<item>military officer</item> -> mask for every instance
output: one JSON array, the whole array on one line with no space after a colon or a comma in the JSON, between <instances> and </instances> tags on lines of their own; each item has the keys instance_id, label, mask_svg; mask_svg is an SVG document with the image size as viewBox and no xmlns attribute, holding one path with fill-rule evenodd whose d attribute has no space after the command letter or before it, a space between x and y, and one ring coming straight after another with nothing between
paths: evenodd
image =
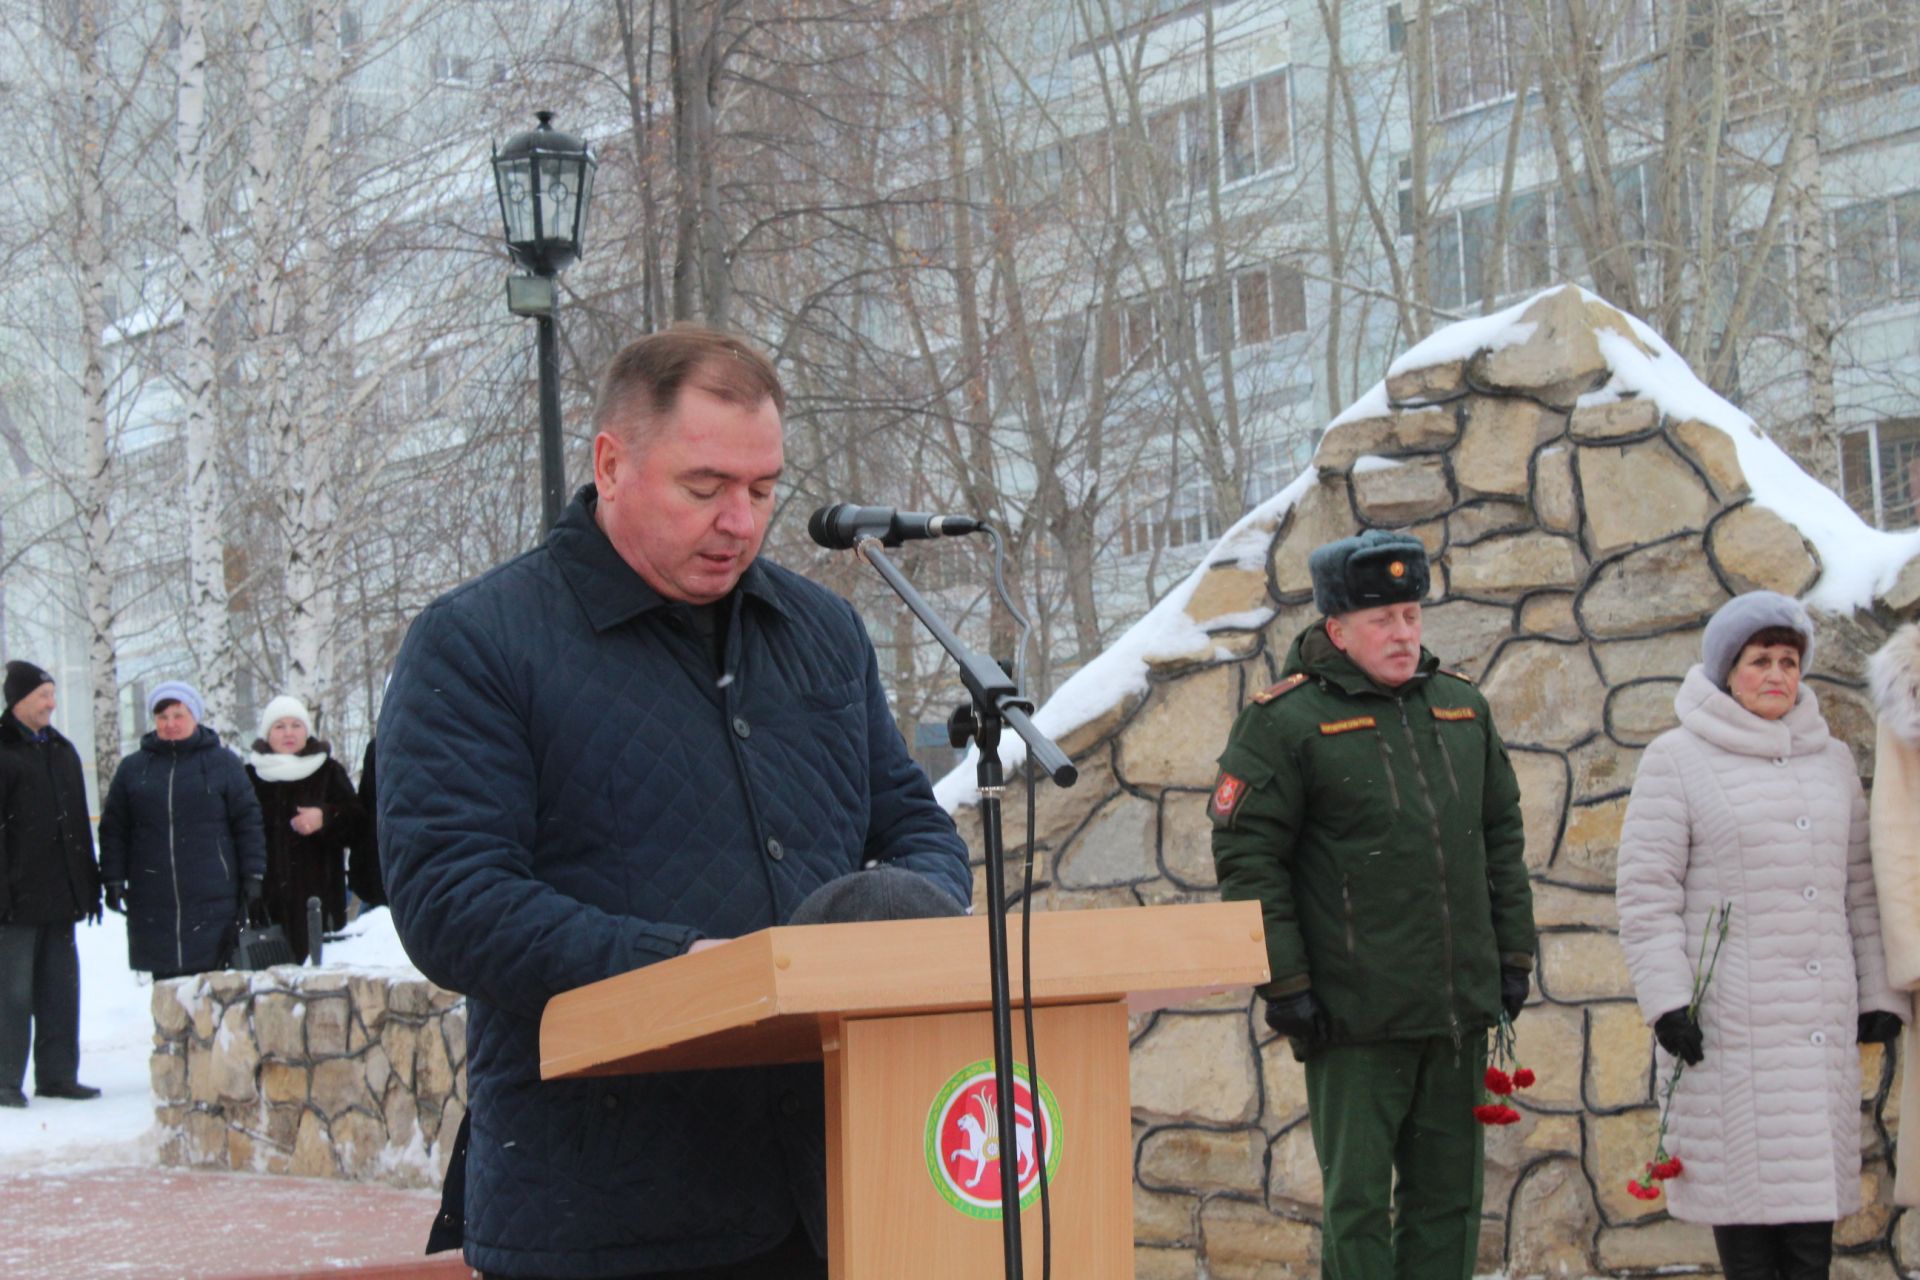
<instances>
[{"instance_id":1,"label":"military officer","mask_svg":"<svg viewBox=\"0 0 1920 1280\"><path fill-rule=\"evenodd\" d=\"M1255 697L1232 728L1210 804L1213 852L1223 899L1261 902L1272 980L1260 989L1268 1025L1288 1038L1305 1068L1311 1131L1324 1180L1323 1275L1331 1280L1465 1280L1474 1274L1482 1196L1482 1134L1473 1114L1485 1068L1487 1033L1503 1012L1516 1016L1529 990L1535 939L1517 780L1484 698L1468 680L1445 670L1421 645L1421 603L1429 588L1429 565L1421 542L1409 536L1375 530L1321 546L1309 557L1318 619L1293 641L1281 682Z\"/></svg>"}]
</instances>

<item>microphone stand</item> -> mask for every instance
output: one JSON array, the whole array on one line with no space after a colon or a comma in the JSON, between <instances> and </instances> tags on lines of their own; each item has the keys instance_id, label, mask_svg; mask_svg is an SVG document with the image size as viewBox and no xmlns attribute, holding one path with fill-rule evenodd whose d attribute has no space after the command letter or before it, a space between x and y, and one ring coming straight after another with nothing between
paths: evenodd
<instances>
[{"instance_id":1,"label":"microphone stand","mask_svg":"<svg viewBox=\"0 0 1920 1280\"><path fill-rule=\"evenodd\" d=\"M914 587L883 554L881 538L870 534L858 537L854 549L873 567L956 662L972 703L959 709L950 723L957 748L971 735L977 745L988 906L989 946L1004 1258L1006 1280L1023 1280L1012 1036L1001 803L1005 778L997 750L1004 724L1012 726L1056 785L1067 787L1077 781L1077 770L1062 750L1031 723L1032 702L1021 696L1015 681L996 664L973 652L939 619ZM1045 1150L1037 1151L1037 1159L1045 1162Z\"/></svg>"}]
</instances>

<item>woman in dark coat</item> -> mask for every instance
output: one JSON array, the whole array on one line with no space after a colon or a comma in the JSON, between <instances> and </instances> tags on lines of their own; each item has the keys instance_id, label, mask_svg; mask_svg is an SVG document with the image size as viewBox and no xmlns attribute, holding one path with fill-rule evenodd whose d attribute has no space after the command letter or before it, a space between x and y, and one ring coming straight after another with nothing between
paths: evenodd
<instances>
[{"instance_id":1,"label":"woman in dark coat","mask_svg":"<svg viewBox=\"0 0 1920 1280\"><path fill-rule=\"evenodd\" d=\"M140 750L122 760L108 791L99 828L100 864L109 906L127 913L130 968L151 971L156 979L185 976L221 967L229 957L245 907L259 899L266 861L259 806L239 758L221 746L218 734L198 723L205 711L200 693L185 682L167 681L155 687L147 699L156 729L143 737Z\"/></svg>"},{"instance_id":2,"label":"woman in dark coat","mask_svg":"<svg viewBox=\"0 0 1920 1280\"><path fill-rule=\"evenodd\" d=\"M329 744L312 736L311 716L300 700L284 695L274 698L263 711L260 734L245 767L262 811L266 845L265 905L270 919L284 927L297 958L311 955L306 903L311 896L321 900L325 929L338 930L346 921L346 851L364 819L347 770L330 756Z\"/></svg>"}]
</instances>

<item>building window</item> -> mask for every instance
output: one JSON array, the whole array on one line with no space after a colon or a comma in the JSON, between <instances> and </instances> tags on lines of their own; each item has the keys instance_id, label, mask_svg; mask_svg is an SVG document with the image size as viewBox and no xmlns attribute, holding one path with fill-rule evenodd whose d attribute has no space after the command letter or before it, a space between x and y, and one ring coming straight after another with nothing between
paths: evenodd
<instances>
[{"instance_id":1,"label":"building window","mask_svg":"<svg viewBox=\"0 0 1920 1280\"><path fill-rule=\"evenodd\" d=\"M1920 523L1916 518L1915 499L1920 493L1920 418L1886 419L1842 437L1842 489L1848 501L1861 516L1883 530L1909 529Z\"/></svg>"},{"instance_id":2,"label":"building window","mask_svg":"<svg viewBox=\"0 0 1920 1280\"><path fill-rule=\"evenodd\" d=\"M1838 0L1834 14L1835 25L1832 56L1828 71L1830 86L1836 89L1912 79L1920 69L1920 15L1916 15L1911 0Z\"/></svg>"},{"instance_id":3,"label":"building window","mask_svg":"<svg viewBox=\"0 0 1920 1280\"><path fill-rule=\"evenodd\" d=\"M1537 85L1539 79L1526 73L1526 62L1533 57L1536 38L1528 0L1468 0L1433 15L1433 46L1435 106L1444 115L1502 100L1515 93L1522 82ZM1613 8L1604 42L1603 64L1615 65L1649 55L1655 47L1654 0L1624 0ZM1549 11L1548 41L1566 25L1564 4L1554 4ZM1393 16L1390 10L1389 27L1391 45Z\"/></svg>"},{"instance_id":4,"label":"building window","mask_svg":"<svg viewBox=\"0 0 1920 1280\"><path fill-rule=\"evenodd\" d=\"M1893 299L1920 294L1920 190L1847 206L1836 211L1833 217L1835 283L1842 305L1864 310Z\"/></svg>"},{"instance_id":5,"label":"building window","mask_svg":"<svg viewBox=\"0 0 1920 1280\"><path fill-rule=\"evenodd\" d=\"M438 83L453 85L467 85L473 82L474 60L471 56L443 53L438 53L433 56L432 77Z\"/></svg>"},{"instance_id":6,"label":"building window","mask_svg":"<svg viewBox=\"0 0 1920 1280\"><path fill-rule=\"evenodd\" d=\"M1750 295L1744 328L1750 334L1785 334L1791 326L1794 259L1789 240L1791 233L1789 224L1782 222L1776 231L1775 238L1757 275ZM1731 276L1725 287L1726 303L1730 307L1737 293L1740 272L1744 272L1756 255L1757 231L1744 231L1735 234L1733 258L1728 265Z\"/></svg>"}]
</instances>

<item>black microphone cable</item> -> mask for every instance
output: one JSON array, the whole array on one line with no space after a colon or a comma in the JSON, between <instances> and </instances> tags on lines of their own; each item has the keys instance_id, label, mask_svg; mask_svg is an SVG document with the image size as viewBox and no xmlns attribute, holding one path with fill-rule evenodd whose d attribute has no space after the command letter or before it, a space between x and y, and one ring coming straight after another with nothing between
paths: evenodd
<instances>
[{"instance_id":1,"label":"black microphone cable","mask_svg":"<svg viewBox=\"0 0 1920 1280\"><path fill-rule=\"evenodd\" d=\"M1042 1280L1051 1280L1051 1211L1048 1166L1050 1136L1036 1057L1032 990L1031 909L1034 886L1034 855L1037 833L1036 769L1030 747L1024 755L1027 831L1023 860L1023 884L1021 902L1021 932L1023 1020L1030 1091L1035 1119L1035 1152L1041 1207L1042 1235ZM1024 691L1029 621L1014 602L1005 584L1003 545L997 528L982 521L981 530L988 536L994 553L992 574L995 593L1017 625L1013 673L1016 685Z\"/></svg>"}]
</instances>

